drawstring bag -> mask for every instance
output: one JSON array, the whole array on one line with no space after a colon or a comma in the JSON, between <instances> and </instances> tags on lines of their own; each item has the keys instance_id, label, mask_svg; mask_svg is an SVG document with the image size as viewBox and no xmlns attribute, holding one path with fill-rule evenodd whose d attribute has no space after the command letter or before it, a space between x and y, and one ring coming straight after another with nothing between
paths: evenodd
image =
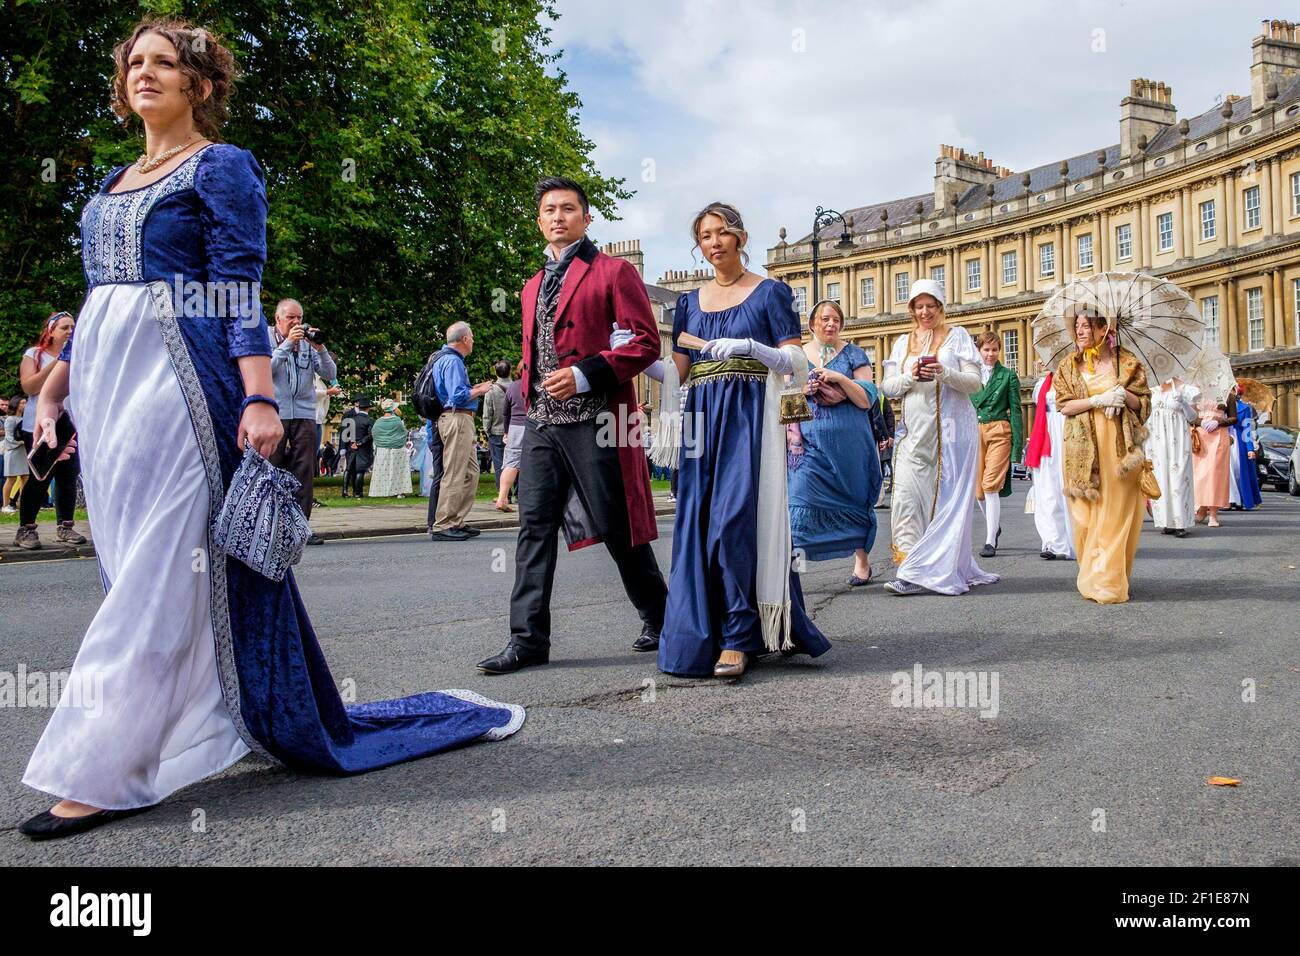
<instances>
[{"instance_id":1,"label":"drawstring bag","mask_svg":"<svg viewBox=\"0 0 1300 956\"><path fill-rule=\"evenodd\" d=\"M282 581L290 566L299 561L312 531L295 495L302 486L290 472L274 466L246 441L244 457L229 486L221 509L212 523L212 544L219 551L238 560L270 580Z\"/></svg>"}]
</instances>

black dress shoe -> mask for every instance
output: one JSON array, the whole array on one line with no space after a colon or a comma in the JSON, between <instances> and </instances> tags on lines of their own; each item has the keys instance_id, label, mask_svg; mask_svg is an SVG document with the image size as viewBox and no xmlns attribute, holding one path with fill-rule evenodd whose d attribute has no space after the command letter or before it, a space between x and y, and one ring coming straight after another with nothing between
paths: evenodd
<instances>
[{"instance_id":1,"label":"black dress shoe","mask_svg":"<svg viewBox=\"0 0 1300 956\"><path fill-rule=\"evenodd\" d=\"M306 545L322 545L325 543L323 539L313 532L307 540Z\"/></svg>"},{"instance_id":2,"label":"black dress shoe","mask_svg":"<svg viewBox=\"0 0 1300 956\"><path fill-rule=\"evenodd\" d=\"M487 674L502 674L511 673L525 667L543 665L549 662L549 651L534 652L524 650L511 643L499 654L479 662L476 666Z\"/></svg>"},{"instance_id":3,"label":"black dress shoe","mask_svg":"<svg viewBox=\"0 0 1300 956\"><path fill-rule=\"evenodd\" d=\"M981 548L980 555L982 557L992 557L996 556L996 546L987 543Z\"/></svg>"},{"instance_id":4,"label":"black dress shoe","mask_svg":"<svg viewBox=\"0 0 1300 956\"><path fill-rule=\"evenodd\" d=\"M472 526L465 525L456 530L464 531L469 537L476 537L481 534L481 530Z\"/></svg>"},{"instance_id":5,"label":"black dress shoe","mask_svg":"<svg viewBox=\"0 0 1300 956\"><path fill-rule=\"evenodd\" d=\"M459 542L469 540L472 536L466 531L455 528L451 528L444 531L430 533L431 540L436 541L455 541Z\"/></svg>"},{"instance_id":6,"label":"black dress shoe","mask_svg":"<svg viewBox=\"0 0 1300 956\"><path fill-rule=\"evenodd\" d=\"M1181 529L1174 529L1172 532L1175 537L1182 539L1188 537L1188 530L1179 528Z\"/></svg>"},{"instance_id":7,"label":"black dress shoe","mask_svg":"<svg viewBox=\"0 0 1300 956\"><path fill-rule=\"evenodd\" d=\"M658 629L655 628L648 624L644 624L640 636L635 640L632 646L635 651L643 652L658 651L660 641Z\"/></svg>"},{"instance_id":8,"label":"black dress shoe","mask_svg":"<svg viewBox=\"0 0 1300 956\"><path fill-rule=\"evenodd\" d=\"M111 822L144 812L153 807L142 807L122 810L100 810L81 817L61 817L46 811L25 821L19 828L20 832L36 841L72 836Z\"/></svg>"},{"instance_id":9,"label":"black dress shoe","mask_svg":"<svg viewBox=\"0 0 1300 956\"><path fill-rule=\"evenodd\" d=\"M864 579L859 577L853 572L847 580L847 584L851 587L858 587L865 586L873 582L874 578L874 569L870 569L868 576Z\"/></svg>"},{"instance_id":10,"label":"black dress shoe","mask_svg":"<svg viewBox=\"0 0 1300 956\"><path fill-rule=\"evenodd\" d=\"M1057 559L1057 555L1046 548L1040 552L1040 557L1045 560L1052 561Z\"/></svg>"}]
</instances>

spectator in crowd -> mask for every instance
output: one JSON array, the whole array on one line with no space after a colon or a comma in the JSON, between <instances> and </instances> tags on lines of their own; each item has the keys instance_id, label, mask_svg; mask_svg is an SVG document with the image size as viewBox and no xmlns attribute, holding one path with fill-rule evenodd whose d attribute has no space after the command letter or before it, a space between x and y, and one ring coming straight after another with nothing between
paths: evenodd
<instances>
[{"instance_id":1,"label":"spectator in crowd","mask_svg":"<svg viewBox=\"0 0 1300 956\"><path fill-rule=\"evenodd\" d=\"M78 478L80 471L78 454L74 451L71 456L56 463L45 480L39 480L33 475L24 483L19 506L21 521L13 544L27 550L39 550L41 546L36 523L40 509L47 504L51 479L55 485L56 541L67 544L85 544L87 539L75 530L74 521ZM20 385L28 397L22 420L22 440L26 454L31 452L36 420L36 396L55 367L60 354L72 335L75 322L70 313L58 312L49 316L39 340L26 351L20 365Z\"/></svg>"},{"instance_id":2,"label":"spectator in crowd","mask_svg":"<svg viewBox=\"0 0 1300 956\"><path fill-rule=\"evenodd\" d=\"M412 491L409 453L407 449L408 439L405 423L397 414L400 407L393 399L384 399L379 403L384 414L375 422L372 433L375 450L374 467L369 492L369 497L396 497L403 498Z\"/></svg>"},{"instance_id":3,"label":"spectator in crowd","mask_svg":"<svg viewBox=\"0 0 1300 956\"><path fill-rule=\"evenodd\" d=\"M313 500L313 487L319 444L318 438L316 378L334 379L337 375L336 362L320 340L319 331L303 324L303 307L295 299L283 299L277 304L272 339L272 368L275 396L284 433L281 443L271 457L271 463L291 472L301 484L298 499L304 514L310 519ZM323 540L313 532L307 544L323 544Z\"/></svg>"},{"instance_id":4,"label":"spectator in crowd","mask_svg":"<svg viewBox=\"0 0 1300 956\"><path fill-rule=\"evenodd\" d=\"M513 495L514 486L518 477L526 418L526 410L522 392L522 362L515 364L514 379L507 388L505 399L505 417L507 428L505 439L501 478L498 484L498 493L495 505L498 511L510 512L514 510L510 505Z\"/></svg>"},{"instance_id":5,"label":"spectator in crowd","mask_svg":"<svg viewBox=\"0 0 1300 956\"><path fill-rule=\"evenodd\" d=\"M495 484L499 491L503 466L504 446L504 438L507 426L505 415L505 397L510 384L510 366L507 361L501 360L495 363L494 368L497 378L484 397L482 419L483 429L489 450Z\"/></svg>"},{"instance_id":6,"label":"spectator in crowd","mask_svg":"<svg viewBox=\"0 0 1300 956\"><path fill-rule=\"evenodd\" d=\"M354 497L362 497L365 474L372 466L374 449L372 433L373 421L367 411L372 405L370 398L363 393L355 397L352 409L344 414L340 434L340 445L347 448L347 461L344 477L343 497L349 497L349 489Z\"/></svg>"},{"instance_id":7,"label":"spectator in crowd","mask_svg":"<svg viewBox=\"0 0 1300 956\"><path fill-rule=\"evenodd\" d=\"M470 387L466 362L473 349L473 333L468 323L461 321L452 324L446 331L446 343L433 369L435 387L443 409L436 424L443 448L443 469L434 524L430 528L431 539L443 541L464 541L479 534L477 530L466 526L465 520L474 501L479 472L479 464L475 447L474 413L479 401L495 384L490 381Z\"/></svg>"},{"instance_id":8,"label":"spectator in crowd","mask_svg":"<svg viewBox=\"0 0 1300 956\"><path fill-rule=\"evenodd\" d=\"M13 502L28 471L26 453L22 438L21 422L27 399L24 395L19 394L5 401L5 417L3 421L3 438L0 442L0 457L4 464L4 485L0 511L6 514L12 514L16 512Z\"/></svg>"}]
</instances>

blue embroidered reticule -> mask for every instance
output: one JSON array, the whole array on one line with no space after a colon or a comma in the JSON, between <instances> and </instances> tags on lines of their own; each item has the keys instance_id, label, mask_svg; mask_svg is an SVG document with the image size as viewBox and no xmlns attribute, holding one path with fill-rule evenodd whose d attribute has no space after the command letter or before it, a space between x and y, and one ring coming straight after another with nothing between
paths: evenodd
<instances>
[{"instance_id":1,"label":"blue embroidered reticule","mask_svg":"<svg viewBox=\"0 0 1300 956\"><path fill-rule=\"evenodd\" d=\"M301 486L296 477L286 470L275 467L248 443L243 459L232 480L222 508L213 520L212 540L215 547L273 581L282 581L290 566L300 560L311 530L295 496Z\"/></svg>"}]
</instances>

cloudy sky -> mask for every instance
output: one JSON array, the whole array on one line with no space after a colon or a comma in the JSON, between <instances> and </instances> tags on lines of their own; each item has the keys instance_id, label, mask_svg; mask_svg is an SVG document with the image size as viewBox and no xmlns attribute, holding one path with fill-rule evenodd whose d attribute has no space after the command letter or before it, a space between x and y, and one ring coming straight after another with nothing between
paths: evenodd
<instances>
[{"instance_id":1,"label":"cloudy sky","mask_svg":"<svg viewBox=\"0 0 1300 956\"><path fill-rule=\"evenodd\" d=\"M695 210L713 199L731 201L744 213L758 272L782 225L792 240L809 232L814 207L846 208L930 191L940 142L979 152L1016 172L1118 142L1119 103L1136 76L1171 84L1180 118L1211 109L1225 92L1249 95L1250 44L1266 16L1285 17L1280 3L1147 0L1068 2L921 0L909 3L836 0L809 2L678 0L556 0L560 19L551 29L571 85L583 99L582 126L597 145L595 159L602 173L624 177L637 195L623 204L619 222L597 220L591 235L602 242L639 238L646 253L646 278L653 282L666 269L693 268L689 224Z\"/></svg>"}]
</instances>

